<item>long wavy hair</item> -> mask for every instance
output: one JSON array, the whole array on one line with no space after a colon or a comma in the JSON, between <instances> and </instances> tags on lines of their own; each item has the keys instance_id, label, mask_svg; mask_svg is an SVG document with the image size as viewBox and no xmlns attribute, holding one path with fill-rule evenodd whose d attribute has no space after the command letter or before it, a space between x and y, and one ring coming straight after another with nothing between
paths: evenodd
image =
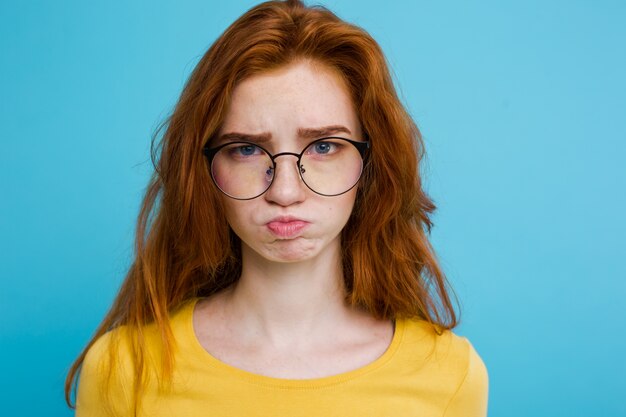
<instances>
[{"instance_id":1,"label":"long wavy hair","mask_svg":"<svg viewBox=\"0 0 626 417\"><path fill-rule=\"evenodd\" d=\"M192 73L173 112L152 140L152 157L155 170L149 183L137 221L134 260L112 306L92 338L70 368L65 383L66 402L73 408L71 395L88 349L105 333L123 325L130 332L135 374L133 399L140 400L147 373L145 324L156 325L162 346L161 377L168 381L174 370L173 337L168 318L169 313L191 298L211 295L238 281L241 269L240 239L229 229L217 188L212 183L202 149L206 141L218 132L226 114L233 89L245 78L289 64L299 59L307 59L329 66L342 76L349 90L370 149L352 215L342 232L342 256L347 302L381 319L420 318L440 329L450 329L457 325L457 316L451 301L452 294L428 238L432 225L430 218L436 206L423 190L419 167L425 152L420 132L398 98L381 48L363 29L345 22L322 6L308 7L298 0L265 2L251 9L232 24L207 51Z\"/></svg>"}]
</instances>

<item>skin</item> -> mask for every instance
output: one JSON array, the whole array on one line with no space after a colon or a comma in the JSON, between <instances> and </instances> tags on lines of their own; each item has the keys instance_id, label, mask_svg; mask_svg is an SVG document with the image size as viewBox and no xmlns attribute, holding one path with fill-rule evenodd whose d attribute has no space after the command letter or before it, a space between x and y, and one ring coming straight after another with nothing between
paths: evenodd
<instances>
[{"instance_id":1,"label":"skin","mask_svg":"<svg viewBox=\"0 0 626 417\"><path fill-rule=\"evenodd\" d=\"M355 369L373 361L387 349L393 334L392 322L375 319L365 312L353 309L345 303L341 258L341 231L352 213L357 187L340 196L326 197L315 194L305 186L298 173L295 156L282 156L277 159L275 179L268 191L256 199L242 201L223 196L229 224L242 241L242 274L237 284L198 304L194 313L194 327L199 341L210 354L227 363L245 370L274 377L297 378L321 377ZM274 154L281 152L300 153L306 144L320 137L334 135L361 141L362 132L355 109L343 80L328 67L312 61L298 61L287 66L246 79L235 88L230 106L219 136L236 134L262 135L262 146ZM302 221L295 232L277 233L267 224L281 216L290 216ZM302 132L329 126L345 130L314 137L303 137Z\"/></svg>"}]
</instances>

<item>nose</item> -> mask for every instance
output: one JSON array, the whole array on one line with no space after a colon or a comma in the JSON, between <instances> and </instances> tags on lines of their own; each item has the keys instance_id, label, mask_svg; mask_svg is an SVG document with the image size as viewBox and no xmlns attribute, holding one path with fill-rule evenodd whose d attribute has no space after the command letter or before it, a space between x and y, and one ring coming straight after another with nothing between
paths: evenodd
<instances>
[{"instance_id":1,"label":"nose","mask_svg":"<svg viewBox=\"0 0 626 417\"><path fill-rule=\"evenodd\" d=\"M298 171L299 169L297 162L298 156L294 154L284 154L275 159L275 170L273 180L271 185L264 195L266 200L282 206L287 206L301 202L304 200L306 193L305 186Z\"/></svg>"}]
</instances>

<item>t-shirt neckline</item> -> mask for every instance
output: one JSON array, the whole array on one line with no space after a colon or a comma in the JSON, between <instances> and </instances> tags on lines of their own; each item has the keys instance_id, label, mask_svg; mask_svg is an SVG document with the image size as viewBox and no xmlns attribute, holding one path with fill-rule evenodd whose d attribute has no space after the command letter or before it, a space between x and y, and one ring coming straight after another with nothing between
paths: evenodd
<instances>
[{"instance_id":1,"label":"t-shirt neckline","mask_svg":"<svg viewBox=\"0 0 626 417\"><path fill-rule=\"evenodd\" d=\"M405 329L405 320L396 320L394 332L391 342L383 354L373 361L359 368L337 374L318 378L300 379L291 379L274 377L258 374L235 367L224 362L215 357L202 346L196 335L193 324L193 314L196 304L202 298L194 298L187 303L180 312L184 330L182 336L186 341L185 345L189 346L193 355L199 364L205 365L215 372L219 372L225 377L230 377L246 381L254 384L282 388L318 388L340 384L353 380L376 370L388 363L397 351L401 343Z\"/></svg>"}]
</instances>

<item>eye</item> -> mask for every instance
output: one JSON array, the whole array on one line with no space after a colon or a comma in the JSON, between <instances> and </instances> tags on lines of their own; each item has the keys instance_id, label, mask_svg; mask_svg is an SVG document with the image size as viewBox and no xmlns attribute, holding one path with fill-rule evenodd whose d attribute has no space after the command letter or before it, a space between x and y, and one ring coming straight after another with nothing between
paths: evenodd
<instances>
[{"instance_id":1,"label":"eye","mask_svg":"<svg viewBox=\"0 0 626 417\"><path fill-rule=\"evenodd\" d=\"M260 156L263 152L259 147L249 143L234 143L234 144L227 146L224 150L230 158L237 160L247 159L254 156Z\"/></svg>"},{"instance_id":2,"label":"eye","mask_svg":"<svg viewBox=\"0 0 626 417\"><path fill-rule=\"evenodd\" d=\"M235 148L232 150L238 152L240 155L245 156L250 156L255 154L259 152L259 148L253 145L243 145Z\"/></svg>"},{"instance_id":3,"label":"eye","mask_svg":"<svg viewBox=\"0 0 626 417\"><path fill-rule=\"evenodd\" d=\"M312 149L311 149L313 153L318 154L325 154L332 153L336 150L337 146L337 144L330 142L318 142L313 145Z\"/></svg>"}]
</instances>

